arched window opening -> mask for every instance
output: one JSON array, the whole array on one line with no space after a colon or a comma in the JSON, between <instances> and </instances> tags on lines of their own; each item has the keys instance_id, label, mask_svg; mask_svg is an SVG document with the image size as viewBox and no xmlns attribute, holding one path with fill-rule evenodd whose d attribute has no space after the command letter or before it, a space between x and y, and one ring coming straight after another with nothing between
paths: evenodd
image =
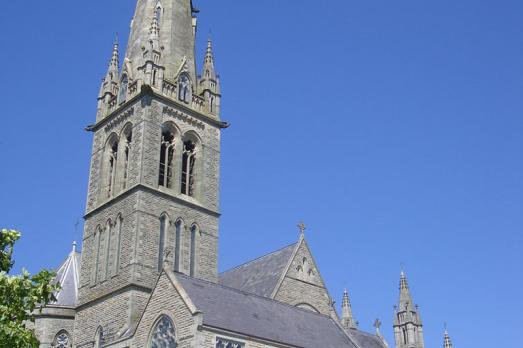
<instances>
[{"instance_id":1,"label":"arched window opening","mask_svg":"<svg viewBox=\"0 0 523 348\"><path fill-rule=\"evenodd\" d=\"M197 238L198 228L196 225L193 225L191 229L190 251L190 276L193 277L195 276L196 264L196 242Z\"/></svg>"},{"instance_id":2,"label":"arched window opening","mask_svg":"<svg viewBox=\"0 0 523 348\"><path fill-rule=\"evenodd\" d=\"M176 334L174 325L171 319L166 316L162 316L155 326L152 332L150 347L153 348L176 348L177 344L176 339Z\"/></svg>"},{"instance_id":3,"label":"arched window opening","mask_svg":"<svg viewBox=\"0 0 523 348\"><path fill-rule=\"evenodd\" d=\"M125 144L124 145L124 162L122 182L122 189L126 189L128 185L129 167L130 156L131 152L132 136L132 126L129 125L125 130L124 133Z\"/></svg>"},{"instance_id":4,"label":"arched window opening","mask_svg":"<svg viewBox=\"0 0 523 348\"><path fill-rule=\"evenodd\" d=\"M99 327L96 332L95 337L94 344L94 348L101 348L104 343L104 338L103 331L102 327Z\"/></svg>"},{"instance_id":5,"label":"arched window opening","mask_svg":"<svg viewBox=\"0 0 523 348\"><path fill-rule=\"evenodd\" d=\"M128 78L126 74L124 74L121 80L120 84L120 88L118 97L118 101L120 105L124 103L125 102L127 98L128 84Z\"/></svg>"},{"instance_id":6,"label":"arched window opening","mask_svg":"<svg viewBox=\"0 0 523 348\"><path fill-rule=\"evenodd\" d=\"M100 252L101 242L101 231L102 233L101 227L97 227L97 228L94 235L94 242L93 246L95 250L94 266L93 273L93 284L97 284L99 276L98 277L99 271Z\"/></svg>"},{"instance_id":7,"label":"arched window opening","mask_svg":"<svg viewBox=\"0 0 523 348\"><path fill-rule=\"evenodd\" d=\"M214 97L211 97L210 100L210 111L211 113L214 112Z\"/></svg>"},{"instance_id":8,"label":"arched window opening","mask_svg":"<svg viewBox=\"0 0 523 348\"><path fill-rule=\"evenodd\" d=\"M118 153L118 141L116 137L113 137L113 139L107 143L107 151L106 155L107 161L107 178L106 176L107 184L106 197L109 198L113 197L116 178L117 163Z\"/></svg>"},{"instance_id":9,"label":"arched window opening","mask_svg":"<svg viewBox=\"0 0 523 348\"><path fill-rule=\"evenodd\" d=\"M104 280L107 280L109 276L110 263L111 251L111 245L112 227L111 221L108 221L106 225L104 233L105 243L105 249L104 253L105 258L104 269Z\"/></svg>"},{"instance_id":10,"label":"arched window opening","mask_svg":"<svg viewBox=\"0 0 523 348\"><path fill-rule=\"evenodd\" d=\"M173 132L172 128L164 125L162 128L162 137L160 153L159 183L159 185L168 188L172 188L173 184L173 167L174 163L175 141L174 130Z\"/></svg>"},{"instance_id":11,"label":"arched window opening","mask_svg":"<svg viewBox=\"0 0 523 348\"><path fill-rule=\"evenodd\" d=\"M159 1L156 7L155 14L156 19L158 22L159 23L161 22L163 10L161 5Z\"/></svg>"},{"instance_id":12,"label":"arched window opening","mask_svg":"<svg viewBox=\"0 0 523 348\"><path fill-rule=\"evenodd\" d=\"M174 271L179 272L180 272L180 261L182 233L182 229L184 228L182 220L178 220L175 225L175 243L174 248L175 252L174 259Z\"/></svg>"},{"instance_id":13,"label":"arched window opening","mask_svg":"<svg viewBox=\"0 0 523 348\"><path fill-rule=\"evenodd\" d=\"M116 223L116 227L114 228L115 238L116 239L115 246L115 252L113 264L113 270L112 274L117 275L119 271L121 242L122 228L123 219L121 215L117 217Z\"/></svg>"},{"instance_id":14,"label":"arched window opening","mask_svg":"<svg viewBox=\"0 0 523 348\"><path fill-rule=\"evenodd\" d=\"M403 328L403 332L404 344L407 344L408 339L407 338L407 333L405 328Z\"/></svg>"},{"instance_id":15,"label":"arched window opening","mask_svg":"<svg viewBox=\"0 0 523 348\"><path fill-rule=\"evenodd\" d=\"M153 71L153 76L152 85L155 86L156 86L156 81L157 71L155 68Z\"/></svg>"},{"instance_id":16,"label":"arched window opening","mask_svg":"<svg viewBox=\"0 0 523 348\"><path fill-rule=\"evenodd\" d=\"M55 337L53 341L53 347L58 348L69 348L70 346L71 341L69 335L66 331L60 331Z\"/></svg>"},{"instance_id":17,"label":"arched window opening","mask_svg":"<svg viewBox=\"0 0 523 348\"><path fill-rule=\"evenodd\" d=\"M205 75L206 77L210 77L210 72L207 68Z\"/></svg>"},{"instance_id":18,"label":"arched window opening","mask_svg":"<svg viewBox=\"0 0 523 348\"><path fill-rule=\"evenodd\" d=\"M159 245L158 264L157 268L159 273L160 271L161 273L163 266L164 260L165 254L164 256L165 250L165 239L168 220L166 215L162 215L160 218L160 224Z\"/></svg>"},{"instance_id":19,"label":"arched window opening","mask_svg":"<svg viewBox=\"0 0 523 348\"><path fill-rule=\"evenodd\" d=\"M183 102L188 103L190 103L192 98L191 93L191 82L189 76L184 73L180 75L178 82L178 99Z\"/></svg>"},{"instance_id":20,"label":"arched window opening","mask_svg":"<svg viewBox=\"0 0 523 348\"><path fill-rule=\"evenodd\" d=\"M195 181L194 174L196 158L196 147L195 143L190 140L184 142L182 165L181 191L181 193L190 196L194 196L194 185Z\"/></svg>"}]
</instances>

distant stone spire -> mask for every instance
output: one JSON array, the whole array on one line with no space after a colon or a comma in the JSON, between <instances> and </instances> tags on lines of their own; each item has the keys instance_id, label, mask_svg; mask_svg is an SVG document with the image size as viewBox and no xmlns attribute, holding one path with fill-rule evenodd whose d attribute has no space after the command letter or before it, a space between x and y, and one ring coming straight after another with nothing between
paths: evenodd
<instances>
[{"instance_id":1,"label":"distant stone spire","mask_svg":"<svg viewBox=\"0 0 523 348\"><path fill-rule=\"evenodd\" d=\"M105 76L102 81L98 98L97 119L98 120L105 116L110 110L109 105L112 99L118 94L119 72L119 48L118 37L117 35L113 47L112 53L107 72Z\"/></svg>"},{"instance_id":2,"label":"distant stone spire","mask_svg":"<svg viewBox=\"0 0 523 348\"><path fill-rule=\"evenodd\" d=\"M446 328L444 334L444 348L453 348L451 340L448 332Z\"/></svg>"},{"instance_id":3,"label":"distant stone spire","mask_svg":"<svg viewBox=\"0 0 523 348\"><path fill-rule=\"evenodd\" d=\"M348 292L345 288L342 301L342 319L341 319L343 327L347 329L356 329L357 327L357 322L354 320Z\"/></svg>"},{"instance_id":4,"label":"distant stone spire","mask_svg":"<svg viewBox=\"0 0 523 348\"><path fill-rule=\"evenodd\" d=\"M394 327L395 338L396 344L396 348L424 348L423 329L418 307L414 305L407 280L406 274L403 270L400 275L400 281L399 285L400 295L398 306L395 306Z\"/></svg>"}]
</instances>

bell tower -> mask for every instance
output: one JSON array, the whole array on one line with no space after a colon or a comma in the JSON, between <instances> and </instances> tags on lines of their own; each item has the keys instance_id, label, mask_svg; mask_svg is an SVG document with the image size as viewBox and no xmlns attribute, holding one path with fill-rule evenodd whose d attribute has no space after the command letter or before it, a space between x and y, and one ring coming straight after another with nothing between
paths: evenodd
<instances>
[{"instance_id":1,"label":"bell tower","mask_svg":"<svg viewBox=\"0 0 523 348\"><path fill-rule=\"evenodd\" d=\"M134 329L160 271L165 268L213 282L217 281L217 264L219 208L220 142L221 130L229 125L220 120L219 106L221 97L218 76L214 69L214 56L208 43L202 68L210 74L197 76L194 50L197 22L191 0L138 0L125 56L121 63L118 41L114 45L108 70L103 79L98 98L96 121L86 129L93 133L93 141L85 219L77 314L75 324L75 346L90 346L93 342L102 345L122 339Z\"/></svg>"}]
</instances>

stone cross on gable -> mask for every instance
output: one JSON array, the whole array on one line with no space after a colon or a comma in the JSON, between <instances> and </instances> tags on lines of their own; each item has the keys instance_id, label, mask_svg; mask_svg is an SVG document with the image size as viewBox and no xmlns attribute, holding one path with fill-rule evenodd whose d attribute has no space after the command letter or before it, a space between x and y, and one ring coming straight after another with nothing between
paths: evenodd
<instances>
[{"instance_id":1,"label":"stone cross on gable","mask_svg":"<svg viewBox=\"0 0 523 348\"><path fill-rule=\"evenodd\" d=\"M380 320L378 319L377 318L374 324L374 327L378 330L380 330L382 324Z\"/></svg>"},{"instance_id":2,"label":"stone cross on gable","mask_svg":"<svg viewBox=\"0 0 523 348\"><path fill-rule=\"evenodd\" d=\"M302 222L300 222L297 226L299 229L301 234L303 235L305 233L306 227L304 223Z\"/></svg>"}]
</instances>

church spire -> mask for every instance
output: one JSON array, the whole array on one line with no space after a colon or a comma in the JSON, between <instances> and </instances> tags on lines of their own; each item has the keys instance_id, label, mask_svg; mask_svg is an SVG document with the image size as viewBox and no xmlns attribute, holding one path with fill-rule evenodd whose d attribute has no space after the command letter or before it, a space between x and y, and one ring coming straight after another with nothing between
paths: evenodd
<instances>
[{"instance_id":1,"label":"church spire","mask_svg":"<svg viewBox=\"0 0 523 348\"><path fill-rule=\"evenodd\" d=\"M394 327L395 338L396 344L396 348L424 348L424 344L422 322L419 314L419 310L418 306L413 304L413 302L405 272L402 271L400 275L400 280L399 284L400 296L398 306L395 306Z\"/></svg>"},{"instance_id":2,"label":"church spire","mask_svg":"<svg viewBox=\"0 0 523 348\"><path fill-rule=\"evenodd\" d=\"M118 76L119 70L119 48L118 35L116 35L115 40L113 47L113 50L108 70L108 76L110 73L115 74L112 76Z\"/></svg>"},{"instance_id":3,"label":"church spire","mask_svg":"<svg viewBox=\"0 0 523 348\"><path fill-rule=\"evenodd\" d=\"M357 327L357 322L354 320L350 301L348 292L345 288L342 301L342 319L341 319L343 327L347 329L356 329Z\"/></svg>"},{"instance_id":4,"label":"church spire","mask_svg":"<svg viewBox=\"0 0 523 348\"><path fill-rule=\"evenodd\" d=\"M180 71L182 64L186 64L188 72L192 81L196 81L194 53L195 41L195 22L191 0L138 0L131 26L131 31L127 48L126 57L135 67L142 66L143 48L149 49L149 40L153 37L157 39L162 50L163 61L165 66L165 77L170 80L177 78L176 74Z\"/></svg>"},{"instance_id":5,"label":"church spire","mask_svg":"<svg viewBox=\"0 0 523 348\"><path fill-rule=\"evenodd\" d=\"M448 332L446 328L444 334L444 348L453 348L453 346Z\"/></svg>"},{"instance_id":6,"label":"church spire","mask_svg":"<svg viewBox=\"0 0 523 348\"><path fill-rule=\"evenodd\" d=\"M98 120L103 117L108 113L110 109L110 105L111 101L115 98L118 93L119 71L119 49L118 36L116 36L115 41L113 45L113 49L107 72L105 76L102 80L100 91L98 98L97 119Z\"/></svg>"}]
</instances>

